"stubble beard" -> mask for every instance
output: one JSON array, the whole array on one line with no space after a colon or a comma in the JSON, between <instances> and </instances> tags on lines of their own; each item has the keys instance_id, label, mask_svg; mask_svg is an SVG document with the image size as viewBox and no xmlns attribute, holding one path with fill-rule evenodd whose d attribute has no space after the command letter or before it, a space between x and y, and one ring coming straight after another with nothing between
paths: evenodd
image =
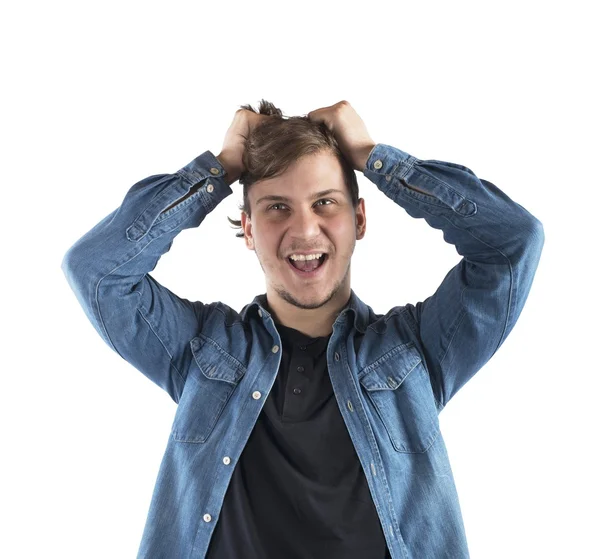
<instances>
[{"instance_id":1,"label":"stubble beard","mask_svg":"<svg viewBox=\"0 0 600 559\"><path fill-rule=\"evenodd\" d=\"M328 303L339 291L342 285L348 276L349 269L349 265L344 276L333 288L329 294L322 300L312 303L304 303L295 298L291 293L280 286L274 286L275 290L282 299L294 306L301 309L316 309L321 307Z\"/></svg>"},{"instance_id":2,"label":"stubble beard","mask_svg":"<svg viewBox=\"0 0 600 559\"><path fill-rule=\"evenodd\" d=\"M350 269L350 261L348 261L348 265L345 273L342 279L336 283L330 292L322 299L316 302L310 303L305 303L297 299L293 294L286 290L283 286L274 284L273 288L279 296L288 303L300 309L316 309L322 307L335 297L348 277ZM265 269L259 257L258 259L261 267L264 273Z\"/></svg>"}]
</instances>

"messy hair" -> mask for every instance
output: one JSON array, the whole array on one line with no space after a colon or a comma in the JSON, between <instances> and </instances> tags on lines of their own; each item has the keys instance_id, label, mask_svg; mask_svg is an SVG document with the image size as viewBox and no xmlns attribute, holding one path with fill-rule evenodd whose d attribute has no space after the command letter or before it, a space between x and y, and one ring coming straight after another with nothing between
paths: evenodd
<instances>
[{"instance_id":1,"label":"messy hair","mask_svg":"<svg viewBox=\"0 0 600 559\"><path fill-rule=\"evenodd\" d=\"M284 117L281 110L262 98L258 111L248 104L240 107L260 114L273 116L274 118L265 119L250 132L244 143L244 151L242 159L244 170L241 174L239 180L243 187L243 202L238 208L251 217L248 192L252 185L258 181L279 176L293 163L304 156L325 151L335 156L341 164L345 183L350 193L353 206L356 210L359 201L358 184L353 167L343 155L335 137L323 122L316 123L309 120L308 116L300 116ZM241 220L234 220L228 217L229 223L240 230L235 237L244 237Z\"/></svg>"}]
</instances>

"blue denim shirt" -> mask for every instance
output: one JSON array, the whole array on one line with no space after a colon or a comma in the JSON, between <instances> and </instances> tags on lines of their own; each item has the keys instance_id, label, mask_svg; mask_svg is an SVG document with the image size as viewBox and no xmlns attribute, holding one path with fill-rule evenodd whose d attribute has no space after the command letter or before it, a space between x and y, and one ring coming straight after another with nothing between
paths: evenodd
<instances>
[{"instance_id":1,"label":"blue denim shirt","mask_svg":"<svg viewBox=\"0 0 600 559\"><path fill-rule=\"evenodd\" d=\"M392 558L397 559L456 559L470 557L459 502L438 415L457 392L493 356L514 327L528 296L544 242L543 224L489 181L479 178L466 166L435 160L421 160L395 147L379 143L372 149L362 173L413 218L424 218L430 226L442 230L445 241L454 245L463 259L449 271L435 293L422 302L391 308L385 315L377 314L352 291L347 307L337 316L327 351L328 369L338 406L365 474ZM277 375L281 357L281 340L262 294L238 312L222 302L206 303L180 298L149 275L180 231L197 226L232 190L223 178L226 171L209 150L175 173L149 176L131 187L120 206L84 235L65 254L61 267L79 302L97 332L114 351L167 392L178 405L152 497L138 557L155 559L204 558L231 476ZM196 185L197 191L176 205ZM357 351L354 339L363 336Z\"/></svg>"}]
</instances>

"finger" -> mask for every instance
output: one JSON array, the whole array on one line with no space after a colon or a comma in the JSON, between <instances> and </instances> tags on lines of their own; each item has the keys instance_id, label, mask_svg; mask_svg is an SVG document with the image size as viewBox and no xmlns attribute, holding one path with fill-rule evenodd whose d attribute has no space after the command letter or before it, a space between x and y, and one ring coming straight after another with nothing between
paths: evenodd
<instances>
[{"instance_id":1,"label":"finger","mask_svg":"<svg viewBox=\"0 0 600 559\"><path fill-rule=\"evenodd\" d=\"M325 113L326 115L327 111L327 108L320 108L314 110L309 113L309 116L316 119L322 119Z\"/></svg>"},{"instance_id":2,"label":"finger","mask_svg":"<svg viewBox=\"0 0 600 559\"><path fill-rule=\"evenodd\" d=\"M308 117L310 121L316 122L320 122L325 120L325 116L327 108L321 108L312 111L308 113Z\"/></svg>"}]
</instances>

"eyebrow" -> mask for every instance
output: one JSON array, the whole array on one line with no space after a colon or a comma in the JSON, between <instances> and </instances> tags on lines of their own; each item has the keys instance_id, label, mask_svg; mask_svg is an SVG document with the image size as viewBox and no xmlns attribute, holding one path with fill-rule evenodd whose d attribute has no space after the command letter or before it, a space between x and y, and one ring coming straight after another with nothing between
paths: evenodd
<instances>
[{"instance_id":1,"label":"eyebrow","mask_svg":"<svg viewBox=\"0 0 600 559\"><path fill-rule=\"evenodd\" d=\"M260 198L256 201L257 206L261 201L272 201L291 202L292 200L287 197L279 195L268 195ZM313 200L333 193L337 193L344 194L344 192L338 189L330 189L321 191L314 194L309 198Z\"/></svg>"}]
</instances>

